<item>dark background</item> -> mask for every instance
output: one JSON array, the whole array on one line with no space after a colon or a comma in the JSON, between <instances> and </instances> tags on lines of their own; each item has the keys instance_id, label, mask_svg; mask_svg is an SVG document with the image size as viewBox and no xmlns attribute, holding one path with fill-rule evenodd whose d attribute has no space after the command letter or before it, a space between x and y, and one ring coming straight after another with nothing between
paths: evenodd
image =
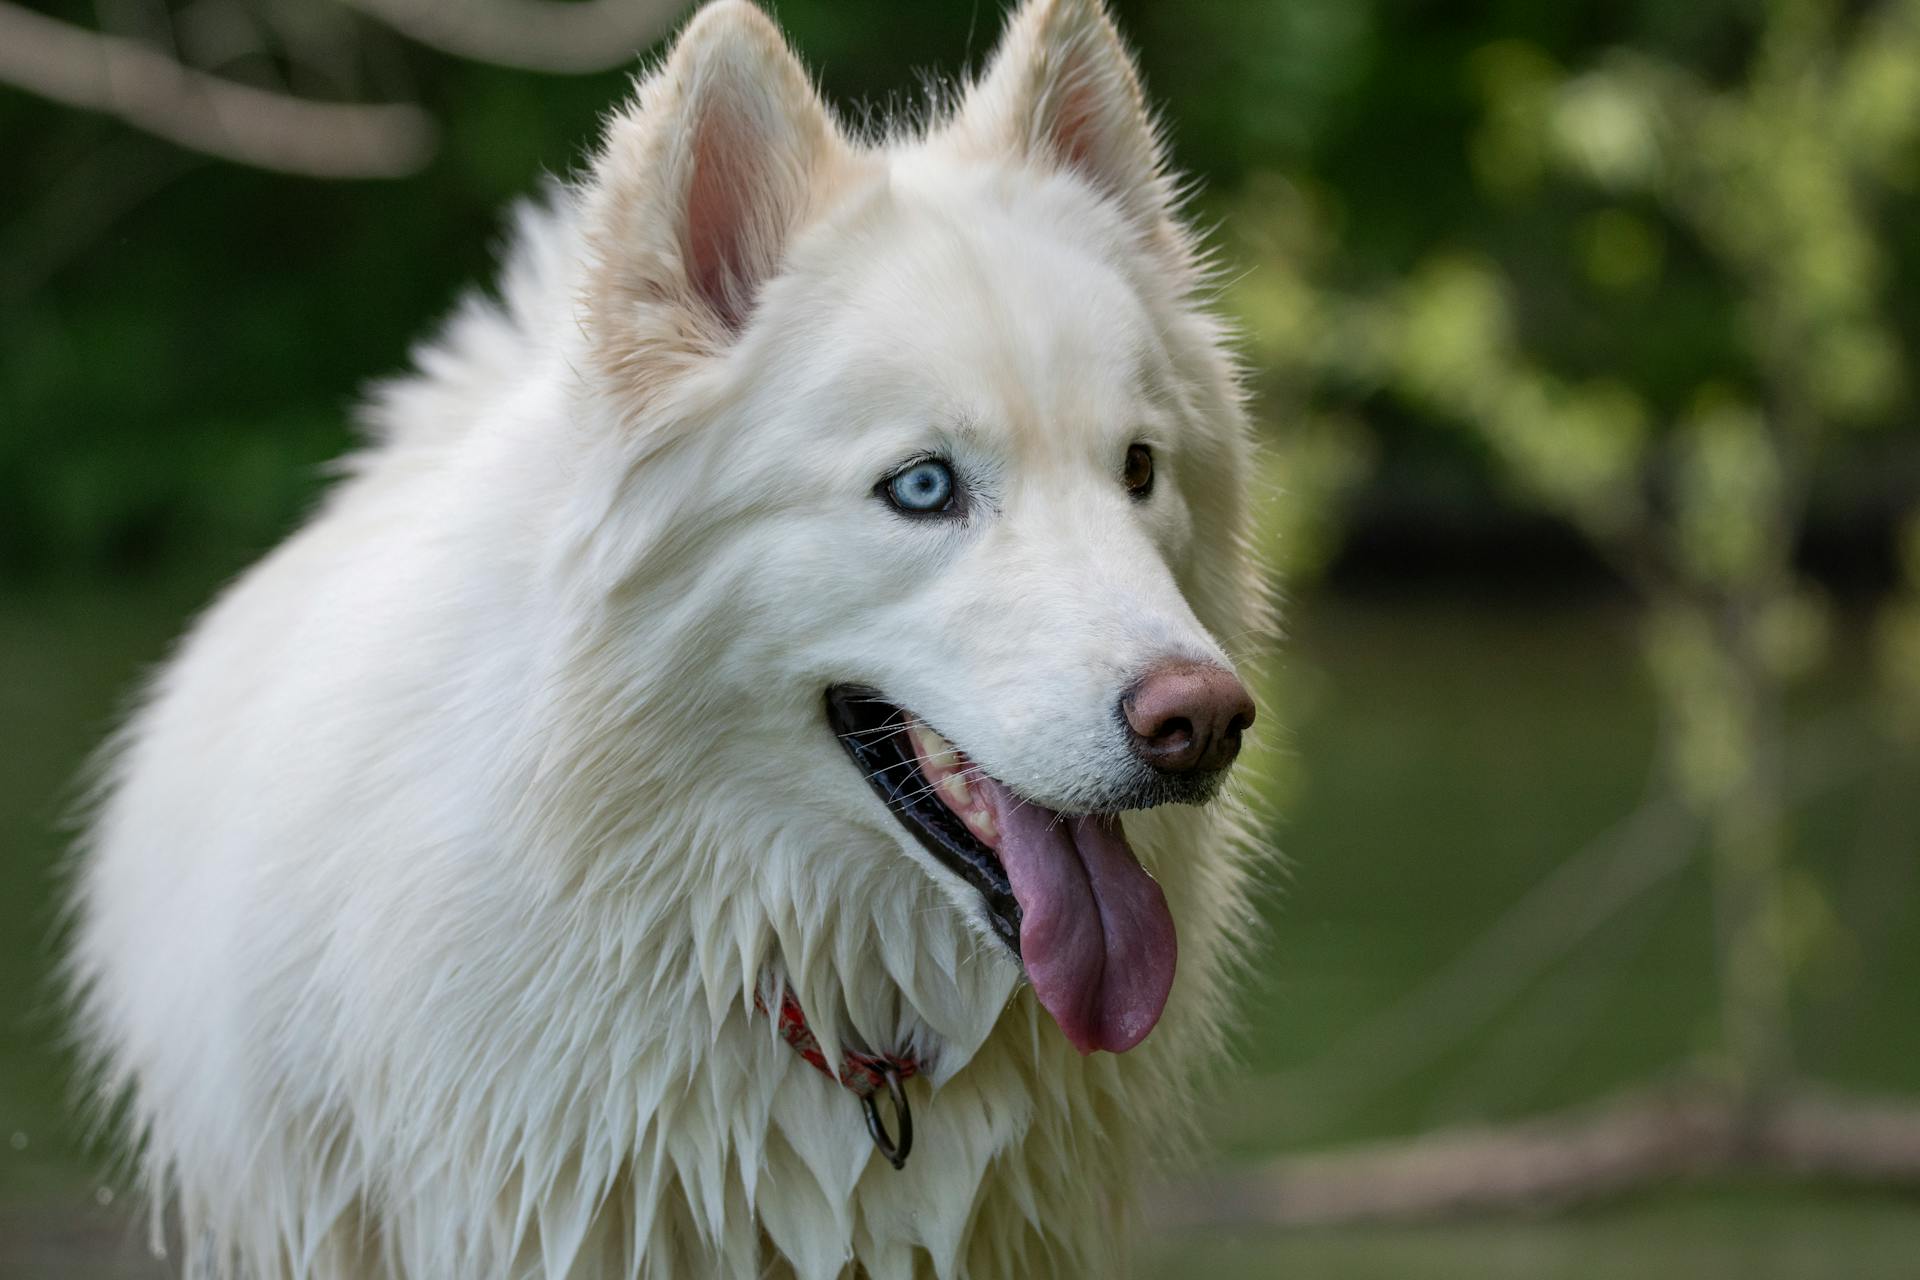
<instances>
[{"instance_id":1,"label":"dark background","mask_svg":"<svg viewBox=\"0 0 1920 1280\"><path fill-rule=\"evenodd\" d=\"M625 69L575 77L537 75L450 59L359 20L367 50L361 93L422 100L445 126L444 146L426 171L399 182L329 182L251 171L183 154L105 121L11 92L0 97L12 193L0 231L0 321L9 337L0 379L0 573L13 580L142 574L192 558L232 565L272 543L313 496L315 467L351 443L347 413L360 386L393 369L462 288L486 279L503 207L546 175L573 173L629 81ZM1255 175L1280 172L1312 189L1339 230L1335 278L1352 284L1393 278L1438 249L1479 249L1506 265L1536 350L1572 372L1626 367L1654 404L1675 408L1708 372L1740 377L1745 367L1724 291L1683 230L1670 227L1659 287L1625 294L1582 288L1566 269L1575 220L1598 201L1577 189L1551 189L1526 202L1489 200L1476 184L1468 153L1483 106L1470 66L1476 49L1519 40L1569 67L1621 43L1658 53L1722 80L1739 76L1763 14L1750 3L1461 3L1218 0L1198 5L1118 4L1182 167L1203 182L1198 218L1215 226ZM1497 589L1595 582L1596 565L1562 529L1507 505L1472 447L1387 393L1360 401L1383 446L1336 570L1343 583L1453 576ZM1001 25L995 4L785 3L777 11L829 94L854 119L921 105L925 82L978 66ZM1851 590L1884 589L1893 573L1888 524L1920 474L1913 434L1894 430L1860 441L1824 476L1806 553L1822 575ZM1887 220L1889 311L1905 339L1920 321L1920 220ZM1229 223L1217 235L1232 261L1246 262Z\"/></svg>"}]
</instances>

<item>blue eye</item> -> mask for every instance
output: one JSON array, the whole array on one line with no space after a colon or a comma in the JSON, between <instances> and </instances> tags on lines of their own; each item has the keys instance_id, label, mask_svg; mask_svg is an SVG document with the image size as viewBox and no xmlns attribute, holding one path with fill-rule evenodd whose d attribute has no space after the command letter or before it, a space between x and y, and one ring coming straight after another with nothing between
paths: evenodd
<instances>
[{"instance_id":1,"label":"blue eye","mask_svg":"<svg viewBox=\"0 0 1920 1280\"><path fill-rule=\"evenodd\" d=\"M896 474L885 483L885 494L893 505L904 512L927 514L945 511L953 505L957 482L950 466L944 461L930 459L915 464Z\"/></svg>"}]
</instances>

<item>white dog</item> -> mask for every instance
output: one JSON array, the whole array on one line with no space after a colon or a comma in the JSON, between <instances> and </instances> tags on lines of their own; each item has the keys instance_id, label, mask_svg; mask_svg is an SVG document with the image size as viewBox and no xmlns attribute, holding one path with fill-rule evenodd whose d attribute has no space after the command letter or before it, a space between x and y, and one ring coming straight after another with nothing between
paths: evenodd
<instances>
[{"instance_id":1,"label":"white dog","mask_svg":"<svg viewBox=\"0 0 1920 1280\"><path fill-rule=\"evenodd\" d=\"M371 439L310 523L234 585L196 625L112 750L77 877L73 975L103 1098L123 1104L162 1235L181 1241L192 1277L1107 1277L1124 1273L1136 1184L1186 1124L1193 1073L1216 1053L1228 968L1245 929L1244 840L1218 785L1253 711L1221 645L1260 628L1257 580L1245 552L1250 436L1131 61L1097 0L1031 0L984 75L942 119L882 138L849 137L759 9L723 0L703 8L621 114L581 184L522 211L499 302L474 300L366 410Z\"/></svg>"}]
</instances>

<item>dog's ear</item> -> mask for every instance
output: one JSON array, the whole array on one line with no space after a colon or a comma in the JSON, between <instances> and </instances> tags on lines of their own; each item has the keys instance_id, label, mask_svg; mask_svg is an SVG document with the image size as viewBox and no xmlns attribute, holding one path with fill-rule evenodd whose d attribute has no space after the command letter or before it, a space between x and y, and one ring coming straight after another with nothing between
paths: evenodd
<instances>
[{"instance_id":1,"label":"dog's ear","mask_svg":"<svg viewBox=\"0 0 1920 1280\"><path fill-rule=\"evenodd\" d=\"M787 243L815 205L828 174L849 153L841 133L769 16L745 0L716 0L700 9L683 30L663 65L640 84L635 98L612 122L588 183L585 230L598 263L587 301L592 338L617 371L638 372L642 356L695 355L719 349L746 325L761 287L779 268Z\"/></svg>"},{"instance_id":2,"label":"dog's ear","mask_svg":"<svg viewBox=\"0 0 1920 1280\"><path fill-rule=\"evenodd\" d=\"M1100 0L1029 0L1012 19L987 69L966 95L950 131L965 146L1010 153L1034 163L1055 165L1075 173L1116 201L1141 223L1155 226L1171 212L1173 201L1160 135L1146 102L1134 63Z\"/></svg>"}]
</instances>

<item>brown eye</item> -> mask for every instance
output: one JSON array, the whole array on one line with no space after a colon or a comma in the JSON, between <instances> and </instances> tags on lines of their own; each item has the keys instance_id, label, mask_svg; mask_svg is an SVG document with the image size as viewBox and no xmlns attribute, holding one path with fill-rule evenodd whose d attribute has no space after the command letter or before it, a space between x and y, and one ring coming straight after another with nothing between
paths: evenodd
<instances>
[{"instance_id":1,"label":"brown eye","mask_svg":"<svg viewBox=\"0 0 1920 1280\"><path fill-rule=\"evenodd\" d=\"M1137 498L1144 498L1151 492L1154 476L1154 465L1152 451L1146 445L1134 444L1128 448L1123 478L1130 493Z\"/></svg>"}]
</instances>

